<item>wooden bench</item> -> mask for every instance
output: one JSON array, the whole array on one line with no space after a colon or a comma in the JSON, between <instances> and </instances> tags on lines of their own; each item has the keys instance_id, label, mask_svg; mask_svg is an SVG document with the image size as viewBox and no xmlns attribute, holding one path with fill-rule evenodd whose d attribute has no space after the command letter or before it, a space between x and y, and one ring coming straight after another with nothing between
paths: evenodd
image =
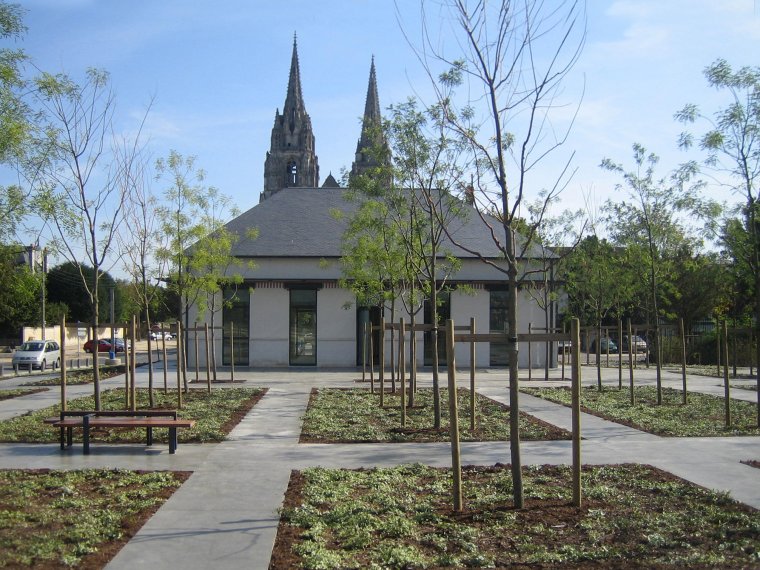
<instances>
[{"instance_id":1,"label":"wooden bench","mask_svg":"<svg viewBox=\"0 0 760 570\"><path fill-rule=\"evenodd\" d=\"M73 445L73 429L80 426L83 430L83 454L90 454L90 430L95 427L126 428L146 428L146 445L151 446L153 442L153 428L169 428L169 450L171 454L175 453L178 445L177 428L191 428L196 424L195 420L178 419L176 410L103 411L85 411L77 410L61 412L60 417L45 418L44 422L60 428L60 444L62 450Z\"/></svg>"}]
</instances>

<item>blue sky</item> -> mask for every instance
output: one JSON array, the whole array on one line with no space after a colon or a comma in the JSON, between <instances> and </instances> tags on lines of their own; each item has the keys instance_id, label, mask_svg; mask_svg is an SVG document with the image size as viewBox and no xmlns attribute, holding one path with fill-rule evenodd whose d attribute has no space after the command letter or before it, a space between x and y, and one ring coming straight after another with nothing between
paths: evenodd
<instances>
[{"instance_id":1,"label":"blue sky","mask_svg":"<svg viewBox=\"0 0 760 570\"><path fill-rule=\"evenodd\" d=\"M405 100L409 95L430 93L425 77L398 27L396 8L391 0L295 0L278 2L246 0L22 0L28 33L19 44L41 69L79 77L88 66L109 70L116 91L120 128L128 131L138 124L150 99L154 100L146 125L152 156L166 156L170 149L195 157L207 174L207 182L230 196L242 211L256 205L263 183L263 167L275 112L284 103L293 37L297 32L304 99L314 127L321 179L351 165L359 132L371 57L375 56L381 107ZM724 103L705 83L701 70L720 56L735 66L760 64L760 1L751 0L588 0L588 39L566 93L572 98L585 82L585 94L568 147L576 151L577 173L566 193L563 207L580 208L585 194L598 204L611 195L616 179L597 167L604 156L630 165L631 144L638 141L661 156L662 175L689 157L675 147L681 127L671 117L685 102L696 102L709 111ZM398 0L400 15L412 38L416 38L418 10L416 1ZM731 199L725 192L712 188L717 197Z\"/></svg>"}]
</instances>

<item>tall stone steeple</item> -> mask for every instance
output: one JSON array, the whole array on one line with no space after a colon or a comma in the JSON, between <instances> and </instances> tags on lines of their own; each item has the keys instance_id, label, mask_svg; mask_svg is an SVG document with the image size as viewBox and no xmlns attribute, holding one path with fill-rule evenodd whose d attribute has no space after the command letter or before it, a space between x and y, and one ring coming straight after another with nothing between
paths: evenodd
<instances>
[{"instance_id":1,"label":"tall stone steeple","mask_svg":"<svg viewBox=\"0 0 760 570\"><path fill-rule=\"evenodd\" d=\"M282 115L277 109L271 136L271 144L265 160L264 177L264 190L260 196L260 202L285 187L318 187L319 177L318 159L315 153L315 142L310 118L305 108L301 87L299 63L297 49L297 40L294 36L291 64L287 92Z\"/></svg>"},{"instance_id":2,"label":"tall stone steeple","mask_svg":"<svg viewBox=\"0 0 760 570\"><path fill-rule=\"evenodd\" d=\"M357 176L365 173L369 170L380 166L381 162L389 159L389 153L387 143L381 130L382 122L377 86L375 65L373 56L371 64L370 73L361 133L356 149L355 160L352 165L350 176Z\"/></svg>"}]
</instances>

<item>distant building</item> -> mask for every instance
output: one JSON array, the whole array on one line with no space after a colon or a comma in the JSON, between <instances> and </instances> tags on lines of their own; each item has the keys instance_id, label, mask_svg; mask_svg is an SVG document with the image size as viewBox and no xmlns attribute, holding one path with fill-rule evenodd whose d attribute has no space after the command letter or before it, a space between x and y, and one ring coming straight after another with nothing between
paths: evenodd
<instances>
[{"instance_id":1,"label":"distant building","mask_svg":"<svg viewBox=\"0 0 760 570\"><path fill-rule=\"evenodd\" d=\"M255 261L255 269L243 271L244 283L222 313L224 336L217 341L217 352L226 366L230 363L229 323L234 323L234 352L236 365L285 367L290 366L351 367L362 364L361 331L365 322L379 323L382 316L380 307L360 307L351 291L340 287L341 271L341 238L346 225L332 214L339 209L347 219L357 205L344 199L344 191L331 174L319 188L319 169L314 135L302 94L297 46L294 40L284 111L277 110L265 163L264 187L259 204L226 224L227 229L240 237L232 253L242 261ZM450 280L453 291L444 297L438 313L466 325L475 317L477 332L504 331L506 319L506 286L503 273L450 244L449 248L462 260L461 268ZM376 158L366 151L371 147L383 143L375 127L381 120L374 58L371 65L362 127L350 175L354 177L377 165ZM472 210L470 217L458 221L449 228L462 240L499 264L501 257L488 230ZM520 291L519 331L527 332L529 323L543 323L543 312L527 292ZM506 366L506 345L479 345L475 354L478 367ZM419 333L419 365L430 364L432 357L430 339ZM547 356L543 345L533 348L534 367L542 366ZM469 346L457 347L459 361L469 358ZM528 366L528 351L520 351L520 366ZM197 307L190 307L190 325L198 319ZM192 367L196 357L191 341L188 357ZM248 239L247 230L258 228L258 238ZM430 310L425 310L423 322L430 322ZM205 366L205 354L202 350L198 360ZM457 285L467 285L467 292L457 290Z\"/></svg>"}]
</instances>

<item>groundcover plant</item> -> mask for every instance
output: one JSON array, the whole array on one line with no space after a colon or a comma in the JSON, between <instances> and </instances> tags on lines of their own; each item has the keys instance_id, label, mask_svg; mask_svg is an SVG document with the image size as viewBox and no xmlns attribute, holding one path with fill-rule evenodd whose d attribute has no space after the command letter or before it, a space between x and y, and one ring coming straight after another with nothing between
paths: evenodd
<instances>
[{"instance_id":1,"label":"groundcover plant","mask_svg":"<svg viewBox=\"0 0 760 570\"><path fill-rule=\"evenodd\" d=\"M385 393L383 407L379 407L379 393L364 389L314 389L304 420L301 442L416 442L449 441L449 422L448 407L442 410L441 430L433 430L433 405L432 388L418 389L415 397L415 405L407 410L405 427L401 427L400 394ZM462 441L496 441L509 439L509 407L477 393L476 406L476 430L470 430L470 390L458 389L460 437ZM521 414L521 439L532 440L570 439L569 433L525 414ZM442 389L441 401L448 402L448 390Z\"/></svg>"},{"instance_id":2,"label":"groundcover plant","mask_svg":"<svg viewBox=\"0 0 760 570\"><path fill-rule=\"evenodd\" d=\"M89 469L70 471L32 470L0 470L0 567L62 568L67 567L102 568L158 508L190 475L186 472L140 472L121 470Z\"/></svg>"},{"instance_id":3,"label":"groundcover plant","mask_svg":"<svg viewBox=\"0 0 760 570\"><path fill-rule=\"evenodd\" d=\"M451 471L416 465L364 470L314 468L292 473L270 568L376 568L507 567L513 565L544 567L650 568L671 565L708 568L747 568L760 566L760 513L729 499L725 494L711 492L651 467L633 464L585 468L584 475L584 504L580 509L571 506L570 467L557 466L531 466L524 468L525 509L514 510L509 466L467 467L464 472L464 511L455 513L451 507Z\"/></svg>"},{"instance_id":4,"label":"groundcover plant","mask_svg":"<svg viewBox=\"0 0 760 570\"><path fill-rule=\"evenodd\" d=\"M731 400L732 424L728 429L725 425L725 404L723 398L704 394L689 392L687 405L682 404L682 391L667 388L663 389L663 405L656 405L656 389L651 386L641 386L634 389L636 403L631 407L629 389L606 388L600 392L594 387L584 387L581 396L582 411L600 416L615 422L663 436L697 437L743 435L760 435L760 430L757 426L757 408L755 403L737 400ZM569 388L523 388L526 393L570 406L571 394Z\"/></svg>"}]
</instances>

